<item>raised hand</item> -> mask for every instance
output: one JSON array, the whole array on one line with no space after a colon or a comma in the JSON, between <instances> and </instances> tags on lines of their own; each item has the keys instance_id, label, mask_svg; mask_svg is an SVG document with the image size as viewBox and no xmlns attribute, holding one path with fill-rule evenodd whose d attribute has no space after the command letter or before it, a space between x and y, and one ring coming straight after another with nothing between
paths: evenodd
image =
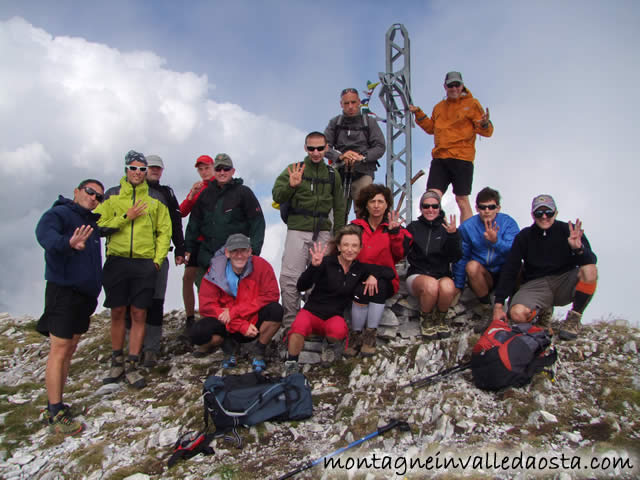
<instances>
[{"instance_id":1,"label":"raised hand","mask_svg":"<svg viewBox=\"0 0 640 480\"><path fill-rule=\"evenodd\" d=\"M497 236L499 229L499 227L495 221L485 220L485 227L484 238L488 241L495 244L497 241Z\"/></svg>"},{"instance_id":2,"label":"raised hand","mask_svg":"<svg viewBox=\"0 0 640 480\"><path fill-rule=\"evenodd\" d=\"M411 113L417 113L420 109L421 108L413 105L409 105L408 107Z\"/></svg>"},{"instance_id":3,"label":"raised hand","mask_svg":"<svg viewBox=\"0 0 640 480\"><path fill-rule=\"evenodd\" d=\"M322 244L319 242L314 242L312 247L309 250L311 257L311 264L316 267L321 264L326 252L327 252L328 246L327 244Z\"/></svg>"},{"instance_id":4,"label":"raised hand","mask_svg":"<svg viewBox=\"0 0 640 480\"><path fill-rule=\"evenodd\" d=\"M204 182L200 181L196 181L193 185L188 195L190 200L193 199L196 194L201 190L204 185Z\"/></svg>"},{"instance_id":5,"label":"raised hand","mask_svg":"<svg viewBox=\"0 0 640 480\"><path fill-rule=\"evenodd\" d=\"M363 282L364 286L364 295L372 296L378 293L378 282L376 278L372 275L371 275Z\"/></svg>"},{"instance_id":6,"label":"raised hand","mask_svg":"<svg viewBox=\"0 0 640 480\"><path fill-rule=\"evenodd\" d=\"M126 214L128 219L133 220L141 216L145 213L147 208L147 204L141 200L138 200L134 205L127 210Z\"/></svg>"},{"instance_id":7,"label":"raised hand","mask_svg":"<svg viewBox=\"0 0 640 480\"><path fill-rule=\"evenodd\" d=\"M569 245L572 250L579 250L582 248L582 244L581 239L584 232L582 229L582 223L580 219L576 219L575 226L572 222L568 222L569 230L570 234L568 240Z\"/></svg>"},{"instance_id":8,"label":"raised hand","mask_svg":"<svg viewBox=\"0 0 640 480\"><path fill-rule=\"evenodd\" d=\"M76 250L84 250L87 240L93 232L93 228L88 225L83 225L83 226L76 228L74 232L69 240L70 247Z\"/></svg>"},{"instance_id":9,"label":"raised hand","mask_svg":"<svg viewBox=\"0 0 640 480\"><path fill-rule=\"evenodd\" d=\"M483 114L479 122L478 122L481 128L486 129L489 127L489 118L490 120L489 108L487 108L485 112Z\"/></svg>"},{"instance_id":10,"label":"raised hand","mask_svg":"<svg viewBox=\"0 0 640 480\"><path fill-rule=\"evenodd\" d=\"M449 222L446 221L446 217L443 221L443 225L447 233L451 234L455 233L457 229L456 224L456 215L455 214L449 216Z\"/></svg>"},{"instance_id":11,"label":"raised hand","mask_svg":"<svg viewBox=\"0 0 640 480\"><path fill-rule=\"evenodd\" d=\"M401 220L399 212L394 210L391 210L389 213L388 223L390 231L401 226L402 218Z\"/></svg>"},{"instance_id":12,"label":"raised hand","mask_svg":"<svg viewBox=\"0 0 640 480\"><path fill-rule=\"evenodd\" d=\"M291 188L297 188L302 182L303 178L303 174L305 166L304 164L296 163L287 168L289 175L289 184Z\"/></svg>"}]
</instances>

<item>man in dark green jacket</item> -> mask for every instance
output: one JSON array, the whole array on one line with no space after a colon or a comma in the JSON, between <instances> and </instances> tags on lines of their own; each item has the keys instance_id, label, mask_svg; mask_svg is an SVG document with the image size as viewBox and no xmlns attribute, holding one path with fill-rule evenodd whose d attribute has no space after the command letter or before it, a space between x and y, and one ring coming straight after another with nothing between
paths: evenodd
<instances>
[{"instance_id":1,"label":"man in dark green jacket","mask_svg":"<svg viewBox=\"0 0 640 480\"><path fill-rule=\"evenodd\" d=\"M308 154L302 162L289 165L276 180L272 192L274 202L280 205L287 204L289 208L286 222L288 227L282 260L280 283L282 302L284 309L283 326L290 327L300 307L300 295L296 286L298 278L306 268L310 260L309 250L315 241L326 243L331 239L332 223L328 216L333 209L333 232L339 230L345 223L345 202L339 173L326 165L323 160L327 145L326 137L321 132L312 132L305 138L305 150Z\"/></svg>"},{"instance_id":2,"label":"man in dark green jacket","mask_svg":"<svg viewBox=\"0 0 640 480\"><path fill-rule=\"evenodd\" d=\"M210 261L217 251L222 248L230 235L236 233L242 233L250 238L253 255L259 255L264 241L265 227L265 222L262 210L259 202L250 188L243 185L242 178L232 178L235 171L231 158L226 153L220 153L215 158L214 162L215 178L199 197L190 215L185 235L186 261L188 262L191 252L195 251L200 234L205 238L200 244L197 262L199 266L205 271L209 268Z\"/></svg>"}]
</instances>

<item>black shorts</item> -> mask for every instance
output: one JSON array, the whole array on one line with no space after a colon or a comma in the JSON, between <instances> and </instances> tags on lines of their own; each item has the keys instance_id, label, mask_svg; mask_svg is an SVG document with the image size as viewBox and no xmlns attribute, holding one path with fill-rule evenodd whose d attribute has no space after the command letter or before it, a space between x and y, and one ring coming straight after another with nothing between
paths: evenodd
<instances>
[{"instance_id":1,"label":"black shorts","mask_svg":"<svg viewBox=\"0 0 640 480\"><path fill-rule=\"evenodd\" d=\"M198 243L192 250L189 260L186 265L186 267L198 267L198 257L200 248L200 244Z\"/></svg>"},{"instance_id":2,"label":"black shorts","mask_svg":"<svg viewBox=\"0 0 640 480\"><path fill-rule=\"evenodd\" d=\"M188 334L191 340L194 345L203 345L208 343L213 335L218 335L222 337L230 337L240 343L246 343L252 341L258 337L248 337L238 332L231 333L227 332L225 325L217 319L212 317L204 317L193 324L190 328ZM258 319L255 325L259 330L263 322L266 321L281 323L283 316L283 308L277 301L266 305L258 311Z\"/></svg>"},{"instance_id":3,"label":"black shorts","mask_svg":"<svg viewBox=\"0 0 640 480\"><path fill-rule=\"evenodd\" d=\"M453 194L459 196L466 196L471 195L474 165L473 162L451 158L434 158L431 163L427 183L427 189L436 189L445 194L449 184L453 184Z\"/></svg>"},{"instance_id":4,"label":"black shorts","mask_svg":"<svg viewBox=\"0 0 640 480\"><path fill-rule=\"evenodd\" d=\"M103 268L103 283L105 295L104 307L112 308L132 305L145 310L151 306L155 288L156 278L158 272L152 259L129 258L113 256L108 256Z\"/></svg>"},{"instance_id":5,"label":"black shorts","mask_svg":"<svg viewBox=\"0 0 640 480\"><path fill-rule=\"evenodd\" d=\"M501 270L496 271L498 272L494 272L488 271L492 279L493 283L491 289L492 292L496 287L500 278Z\"/></svg>"},{"instance_id":6,"label":"black shorts","mask_svg":"<svg viewBox=\"0 0 640 480\"><path fill-rule=\"evenodd\" d=\"M90 317L94 312L97 306L97 297L87 295L79 292L74 287L61 286L51 282L47 282L45 292L45 309L37 324L36 330L47 337L51 334L62 339L72 339L74 335L87 333L89 327Z\"/></svg>"}]
</instances>

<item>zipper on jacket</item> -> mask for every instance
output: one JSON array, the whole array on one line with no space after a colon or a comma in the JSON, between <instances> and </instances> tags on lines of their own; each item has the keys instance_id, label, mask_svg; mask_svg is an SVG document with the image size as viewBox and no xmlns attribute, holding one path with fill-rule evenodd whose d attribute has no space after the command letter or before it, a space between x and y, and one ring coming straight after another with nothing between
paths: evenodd
<instances>
[{"instance_id":1,"label":"zipper on jacket","mask_svg":"<svg viewBox=\"0 0 640 480\"><path fill-rule=\"evenodd\" d=\"M134 257L133 256L133 235L134 223L135 219L131 221L131 227L130 248L130 258ZM135 205L136 193L136 186L132 184L133 188L133 201L132 206Z\"/></svg>"}]
</instances>

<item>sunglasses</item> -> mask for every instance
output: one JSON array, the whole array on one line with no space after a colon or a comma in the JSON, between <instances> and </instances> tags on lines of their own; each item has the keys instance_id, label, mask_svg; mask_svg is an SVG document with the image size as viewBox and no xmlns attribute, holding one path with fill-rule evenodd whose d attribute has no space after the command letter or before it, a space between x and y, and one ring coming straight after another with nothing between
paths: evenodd
<instances>
[{"instance_id":1,"label":"sunglasses","mask_svg":"<svg viewBox=\"0 0 640 480\"><path fill-rule=\"evenodd\" d=\"M227 172L231 171L233 167L225 166L221 165L216 167L213 169L217 172L221 172L222 171Z\"/></svg>"},{"instance_id":2,"label":"sunglasses","mask_svg":"<svg viewBox=\"0 0 640 480\"><path fill-rule=\"evenodd\" d=\"M357 89L353 88L346 88L342 90L341 95L342 96L349 93L353 93L357 94L358 93Z\"/></svg>"},{"instance_id":3,"label":"sunglasses","mask_svg":"<svg viewBox=\"0 0 640 480\"><path fill-rule=\"evenodd\" d=\"M499 207L495 204L482 205L478 204L477 207L478 209L483 211L486 210L490 210L492 211L497 209Z\"/></svg>"},{"instance_id":4,"label":"sunglasses","mask_svg":"<svg viewBox=\"0 0 640 480\"><path fill-rule=\"evenodd\" d=\"M551 209L547 209L545 210L535 210L533 214L535 218L539 219L546 215L547 218L551 218L555 215L555 211Z\"/></svg>"},{"instance_id":5,"label":"sunglasses","mask_svg":"<svg viewBox=\"0 0 640 480\"><path fill-rule=\"evenodd\" d=\"M456 88L461 86L461 83L459 82L452 82L448 84L447 83L447 88Z\"/></svg>"},{"instance_id":6,"label":"sunglasses","mask_svg":"<svg viewBox=\"0 0 640 480\"><path fill-rule=\"evenodd\" d=\"M94 190L93 188L85 186L83 189L87 195L91 196L95 196L96 200L101 203L104 199L104 195Z\"/></svg>"},{"instance_id":7,"label":"sunglasses","mask_svg":"<svg viewBox=\"0 0 640 480\"><path fill-rule=\"evenodd\" d=\"M440 204L439 203L433 204L424 203L421 205L422 209L438 209L440 208Z\"/></svg>"},{"instance_id":8,"label":"sunglasses","mask_svg":"<svg viewBox=\"0 0 640 480\"><path fill-rule=\"evenodd\" d=\"M307 144L306 148L309 152L318 151L323 151L326 147L327 146L326 144L322 146L308 146Z\"/></svg>"},{"instance_id":9,"label":"sunglasses","mask_svg":"<svg viewBox=\"0 0 640 480\"><path fill-rule=\"evenodd\" d=\"M148 167L146 166L138 166L128 165L125 167L129 170L134 172L139 170L141 172L146 172Z\"/></svg>"}]
</instances>

